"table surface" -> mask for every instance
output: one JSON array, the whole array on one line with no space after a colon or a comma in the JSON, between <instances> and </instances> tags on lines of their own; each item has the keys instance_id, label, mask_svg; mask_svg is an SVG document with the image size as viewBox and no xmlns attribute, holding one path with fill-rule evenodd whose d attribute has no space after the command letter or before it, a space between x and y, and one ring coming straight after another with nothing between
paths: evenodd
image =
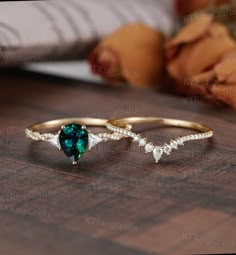
<instances>
[{"instance_id":1,"label":"table surface","mask_svg":"<svg viewBox=\"0 0 236 255\"><path fill-rule=\"evenodd\" d=\"M0 206L0 253L9 255L34 254L81 254L102 255L106 254L129 255L211 253L236 252L236 168L235 147L236 135L235 131L236 115L234 110L208 105L196 99L186 99L154 93L149 91L127 87L115 87L103 85L95 85L84 82L58 79L19 71L1 71L0 76L1 91L0 96ZM210 142L206 140L189 142L181 149L164 158L159 164L154 164L151 154L145 155L142 149L126 140L100 144L81 159L77 167L73 167L64 155L49 144L31 142L24 137L24 128L34 122L74 116L107 118L120 116L158 116L204 122L214 128L215 136ZM158 144L190 132L182 129L139 126L134 129Z\"/></svg>"}]
</instances>

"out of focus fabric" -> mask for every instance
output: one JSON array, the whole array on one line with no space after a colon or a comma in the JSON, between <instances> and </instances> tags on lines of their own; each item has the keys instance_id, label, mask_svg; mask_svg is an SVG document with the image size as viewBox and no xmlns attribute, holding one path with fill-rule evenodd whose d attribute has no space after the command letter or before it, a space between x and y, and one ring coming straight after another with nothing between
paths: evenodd
<instances>
[{"instance_id":1,"label":"out of focus fabric","mask_svg":"<svg viewBox=\"0 0 236 255\"><path fill-rule=\"evenodd\" d=\"M137 21L146 23L148 25L161 31L166 35L170 35L174 28L176 23L173 13L173 0L122 0L118 1L104 0L88 0L84 1L78 0L72 0L64 1L60 0L58 1L44 1L4 2L0 3L0 65L16 65L27 62L46 61L56 59L62 59L81 58L90 46L95 42L99 40L124 24Z\"/></svg>"}]
</instances>

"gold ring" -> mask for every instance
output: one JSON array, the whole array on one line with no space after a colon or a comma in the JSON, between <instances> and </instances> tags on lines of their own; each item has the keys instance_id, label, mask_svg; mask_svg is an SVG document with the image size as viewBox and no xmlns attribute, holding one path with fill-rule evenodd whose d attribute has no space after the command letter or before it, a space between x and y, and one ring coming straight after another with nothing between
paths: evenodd
<instances>
[{"instance_id":1,"label":"gold ring","mask_svg":"<svg viewBox=\"0 0 236 255\"><path fill-rule=\"evenodd\" d=\"M106 127L107 119L85 118L67 118L63 119L49 121L40 123L36 123L26 128L25 133L27 137L35 141L43 141L48 142L59 149L64 151L65 155L71 160L74 165L78 163L79 159L80 159L87 149L90 150L96 145L102 142L110 140L119 140L124 136L116 133L105 133L93 134L86 126ZM124 124L120 125L130 131L131 125ZM48 130L51 130L50 134Z\"/></svg>"},{"instance_id":2,"label":"gold ring","mask_svg":"<svg viewBox=\"0 0 236 255\"><path fill-rule=\"evenodd\" d=\"M173 149L178 149L179 145L184 145L185 142L193 140L199 140L213 137L213 130L207 126L203 125L199 123L189 121L172 119L153 117L129 117L131 118L115 119L108 120L107 124L107 128L112 131L119 134L124 136L133 138L133 142L138 142L140 147L144 147L146 153L152 153L157 164L164 153L170 155ZM139 124L146 123L164 125L183 128L195 130L201 133L196 134L188 135L171 140L170 143L165 143L164 145L158 146L155 145L151 142L147 142L147 138L142 138L140 134L137 134L132 131L120 126L126 124Z\"/></svg>"}]
</instances>

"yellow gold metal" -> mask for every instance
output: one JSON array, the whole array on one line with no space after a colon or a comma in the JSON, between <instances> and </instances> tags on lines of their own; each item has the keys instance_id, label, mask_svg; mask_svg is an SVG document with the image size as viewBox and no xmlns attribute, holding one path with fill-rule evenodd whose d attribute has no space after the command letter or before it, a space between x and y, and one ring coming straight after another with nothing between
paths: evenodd
<instances>
[{"instance_id":1,"label":"yellow gold metal","mask_svg":"<svg viewBox=\"0 0 236 255\"><path fill-rule=\"evenodd\" d=\"M189 129L195 130L201 132L208 132L213 131L212 129L207 126L204 125L196 122L187 121L183 120L172 119L155 117L128 117L130 118L114 119L108 120L107 124L108 123L120 127L121 125L128 124L152 124L156 124L170 126Z\"/></svg>"},{"instance_id":2,"label":"yellow gold metal","mask_svg":"<svg viewBox=\"0 0 236 255\"><path fill-rule=\"evenodd\" d=\"M47 141L54 134L47 133L43 133L47 130L55 130L62 129L68 124L72 123L76 123L82 125L85 129L87 125L88 126L105 127L106 127L107 122L108 120L106 119L90 118L67 118L63 119L60 119L54 120L38 123L36 123L26 128L26 135L30 138L34 140L40 140ZM132 127L131 125L123 124L119 126L130 130Z\"/></svg>"},{"instance_id":3,"label":"yellow gold metal","mask_svg":"<svg viewBox=\"0 0 236 255\"><path fill-rule=\"evenodd\" d=\"M98 126L96 127L102 126L106 126L107 121L106 119L88 118L67 118L63 119L59 119L45 122L40 123L36 123L28 127L29 130L34 131L39 131L49 129L60 129L67 125L68 124L72 123L76 123L81 125L90 126Z\"/></svg>"}]
</instances>

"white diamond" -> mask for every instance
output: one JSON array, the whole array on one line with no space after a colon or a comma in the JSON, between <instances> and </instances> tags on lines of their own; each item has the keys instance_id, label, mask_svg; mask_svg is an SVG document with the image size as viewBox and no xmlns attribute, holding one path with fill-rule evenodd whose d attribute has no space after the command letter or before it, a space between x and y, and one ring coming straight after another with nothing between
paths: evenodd
<instances>
[{"instance_id":1,"label":"white diamond","mask_svg":"<svg viewBox=\"0 0 236 255\"><path fill-rule=\"evenodd\" d=\"M186 136L186 139L184 140L188 141L191 140L191 136Z\"/></svg>"},{"instance_id":2,"label":"white diamond","mask_svg":"<svg viewBox=\"0 0 236 255\"><path fill-rule=\"evenodd\" d=\"M153 151L153 155L156 162L157 164L159 162L160 158L161 158L163 153L163 149L160 147L155 147Z\"/></svg>"},{"instance_id":3,"label":"white diamond","mask_svg":"<svg viewBox=\"0 0 236 255\"><path fill-rule=\"evenodd\" d=\"M184 144L182 138L178 138L176 141L179 145L183 145Z\"/></svg>"},{"instance_id":4,"label":"white diamond","mask_svg":"<svg viewBox=\"0 0 236 255\"><path fill-rule=\"evenodd\" d=\"M132 133L133 132L129 131L127 133L128 136L132 137Z\"/></svg>"},{"instance_id":5,"label":"white diamond","mask_svg":"<svg viewBox=\"0 0 236 255\"><path fill-rule=\"evenodd\" d=\"M123 130L123 134L126 136L127 136L129 131L125 130Z\"/></svg>"},{"instance_id":6,"label":"white diamond","mask_svg":"<svg viewBox=\"0 0 236 255\"><path fill-rule=\"evenodd\" d=\"M154 145L152 143L148 143L147 145L146 143L145 149L146 153L149 153L153 151L154 149Z\"/></svg>"},{"instance_id":7,"label":"white diamond","mask_svg":"<svg viewBox=\"0 0 236 255\"><path fill-rule=\"evenodd\" d=\"M145 146L147 141L146 140L145 138L141 139L140 138L139 145L143 147L144 146Z\"/></svg>"},{"instance_id":8,"label":"white diamond","mask_svg":"<svg viewBox=\"0 0 236 255\"><path fill-rule=\"evenodd\" d=\"M103 141L104 140L100 137L91 133L89 133L88 136L89 140L88 138L88 149L91 150L91 148L92 148L99 143Z\"/></svg>"},{"instance_id":9,"label":"white diamond","mask_svg":"<svg viewBox=\"0 0 236 255\"><path fill-rule=\"evenodd\" d=\"M134 143L135 142L138 142L140 138L140 136L139 135L135 135L133 138Z\"/></svg>"},{"instance_id":10,"label":"white diamond","mask_svg":"<svg viewBox=\"0 0 236 255\"><path fill-rule=\"evenodd\" d=\"M164 146L164 152L168 155L171 153L172 149L170 145L166 144Z\"/></svg>"},{"instance_id":11,"label":"white diamond","mask_svg":"<svg viewBox=\"0 0 236 255\"><path fill-rule=\"evenodd\" d=\"M59 134L56 135L55 134L52 138L48 139L48 142L59 149L60 151L61 147L59 140Z\"/></svg>"},{"instance_id":12,"label":"white diamond","mask_svg":"<svg viewBox=\"0 0 236 255\"><path fill-rule=\"evenodd\" d=\"M172 140L170 144L173 149L178 149L178 143L176 141Z\"/></svg>"}]
</instances>

